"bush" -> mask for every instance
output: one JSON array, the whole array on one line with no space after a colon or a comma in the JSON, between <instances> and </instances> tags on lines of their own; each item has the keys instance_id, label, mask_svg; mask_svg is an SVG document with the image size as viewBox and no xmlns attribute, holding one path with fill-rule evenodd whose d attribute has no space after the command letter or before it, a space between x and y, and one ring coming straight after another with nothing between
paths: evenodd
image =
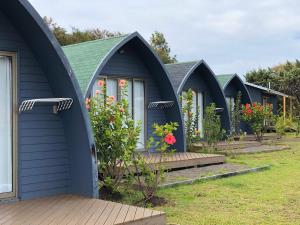
<instances>
[{"instance_id":1,"label":"bush","mask_svg":"<svg viewBox=\"0 0 300 225\"><path fill-rule=\"evenodd\" d=\"M147 146L148 156L150 156L150 149L154 148L158 154L159 160L155 163L152 162L146 159L144 155L137 152L133 156L132 162L130 167L127 167L132 183L137 186L142 193L145 201L147 201L154 197L157 191L159 184L164 180L165 176L165 169L163 165L166 158L175 151L169 148L174 144L175 144L176 140L173 134L174 131L177 130L178 124L173 122L162 125L154 124L153 127L153 136L148 139ZM156 142L155 139L159 139Z\"/></svg>"},{"instance_id":2,"label":"bush","mask_svg":"<svg viewBox=\"0 0 300 225\"><path fill-rule=\"evenodd\" d=\"M96 97L86 100L86 106L89 110L89 114L94 134L97 152L99 174L100 176L100 185L112 191L117 189L123 177L126 164L130 162L132 156L135 151L141 129L140 125L136 126L129 112L127 98L123 98L119 101L115 101L116 96L106 96L106 86L103 81L99 81L98 85L102 87L103 91L96 91ZM122 80L120 82L121 96L126 96L126 81Z\"/></svg>"},{"instance_id":3,"label":"bush","mask_svg":"<svg viewBox=\"0 0 300 225\"><path fill-rule=\"evenodd\" d=\"M218 142L224 138L225 132L222 128L221 125L221 120L219 115L217 115L216 111L216 107L214 103L211 104L205 108L204 121L204 125L203 123L204 129L204 137L206 141L211 148L212 146L214 151L215 149L215 147Z\"/></svg>"},{"instance_id":4,"label":"bush","mask_svg":"<svg viewBox=\"0 0 300 225\"><path fill-rule=\"evenodd\" d=\"M242 105L242 120L250 124L252 130L256 136L256 138L259 142L262 139L264 126L264 122L271 119L273 115L272 112L272 108L269 106L271 105L263 106L259 103L253 102L255 103Z\"/></svg>"},{"instance_id":5,"label":"bush","mask_svg":"<svg viewBox=\"0 0 300 225\"><path fill-rule=\"evenodd\" d=\"M285 135L285 130L286 126L285 125L284 118L283 116L279 116L276 118L275 129L277 134L281 136Z\"/></svg>"}]
</instances>

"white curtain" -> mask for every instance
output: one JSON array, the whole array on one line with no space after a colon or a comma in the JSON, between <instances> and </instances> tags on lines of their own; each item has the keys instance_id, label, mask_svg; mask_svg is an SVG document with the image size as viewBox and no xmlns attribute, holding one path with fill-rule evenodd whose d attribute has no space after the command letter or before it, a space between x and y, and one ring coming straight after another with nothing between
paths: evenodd
<instances>
[{"instance_id":1,"label":"white curtain","mask_svg":"<svg viewBox=\"0 0 300 225\"><path fill-rule=\"evenodd\" d=\"M132 81L131 80L127 80L127 98L126 98L128 102L129 111L131 114L132 116L133 98L132 83Z\"/></svg>"},{"instance_id":2,"label":"white curtain","mask_svg":"<svg viewBox=\"0 0 300 225\"><path fill-rule=\"evenodd\" d=\"M145 125L145 110L144 87L144 83L143 81L135 80L134 83L134 92L133 90L134 98L134 121L137 123L139 120L141 123L141 131L139 139L139 142L137 146L137 149L143 150L145 146L145 129L144 131Z\"/></svg>"},{"instance_id":3,"label":"white curtain","mask_svg":"<svg viewBox=\"0 0 300 225\"><path fill-rule=\"evenodd\" d=\"M11 58L4 56L0 56L0 97L1 101L0 114L0 193L5 193L12 192L12 156L13 152L12 145L12 73Z\"/></svg>"},{"instance_id":4,"label":"white curtain","mask_svg":"<svg viewBox=\"0 0 300 225\"><path fill-rule=\"evenodd\" d=\"M106 93L107 91L107 96L114 96L116 101L118 98L118 80L114 79L107 79L107 87L106 85L107 90Z\"/></svg>"},{"instance_id":5,"label":"white curtain","mask_svg":"<svg viewBox=\"0 0 300 225\"><path fill-rule=\"evenodd\" d=\"M199 113L198 128L200 132L200 136L202 137L204 136L203 127L203 121L204 109L203 94L202 92L198 92L197 95L198 93L198 101Z\"/></svg>"}]
</instances>

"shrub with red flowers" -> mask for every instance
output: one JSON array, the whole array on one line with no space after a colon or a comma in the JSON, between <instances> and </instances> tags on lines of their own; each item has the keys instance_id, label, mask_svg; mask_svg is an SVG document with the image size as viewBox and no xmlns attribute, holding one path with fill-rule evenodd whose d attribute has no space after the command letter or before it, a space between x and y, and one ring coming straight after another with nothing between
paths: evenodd
<instances>
[{"instance_id":1,"label":"shrub with red flowers","mask_svg":"<svg viewBox=\"0 0 300 225\"><path fill-rule=\"evenodd\" d=\"M272 117L272 109L269 105L265 106L255 102L251 104L248 103L244 105L241 106L242 111L242 120L250 124L252 130L256 136L257 140L261 140L262 136L263 136L264 122Z\"/></svg>"},{"instance_id":2,"label":"shrub with red flowers","mask_svg":"<svg viewBox=\"0 0 300 225\"><path fill-rule=\"evenodd\" d=\"M106 86L105 81L101 80L96 84L101 87L101 91L97 90L94 97L86 99L86 106L89 111L90 120L93 129L97 152L100 186L111 192L117 190L123 177L126 165L131 159L133 152L135 151L141 129L140 125L136 126L129 112L129 108L128 103L125 97L118 101L116 101L116 96L106 96ZM127 85L125 80L118 82L121 90L121 96L126 96L127 94L126 87Z\"/></svg>"},{"instance_id":3,"label":"shrub with red flowers","mask_svg":"<svg viewBox=\"0 0 300 225\"><path fill-rule=\"evenodd\" d=\"M150 200L154 196L157 191L159 184L164 180L165 176L165 169L163 165L166 158L171 155L175 151L170 147L176 143L176 139L173 133L177 130L178 124L171 122L163 125L153 124L153 136L148 139L147 146L147 153L150 158L150 152L151 150L156 152L158 159L155 164L149 160L145 159L145 154L135 153L132 161L132 165L127 169L131 175L131 180L135 186L137 186L142 193L145 201Z\"/></svg>"}]
</instances>

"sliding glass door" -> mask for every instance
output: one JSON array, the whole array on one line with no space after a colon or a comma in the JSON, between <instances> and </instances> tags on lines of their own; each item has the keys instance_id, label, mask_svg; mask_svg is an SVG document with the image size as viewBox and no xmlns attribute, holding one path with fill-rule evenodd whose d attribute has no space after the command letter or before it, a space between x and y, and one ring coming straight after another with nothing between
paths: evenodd
<instances>
[{"instance_id":1,"label":"sliding glass door","mask_svg":"<svg viewBox=\"0 0 300 225\"><path fill-rule=\"evenodd\" d=\"M14 171L15 173L14 156L14 142L13 138L14 134L14 123L15 123L13 114L14 92L13 62L14 58L13 55L2 53L0 51L0 97L1 101L0 114L0 198L9 197L13 196L15 192Z\"/></svg>"}]
</instances>

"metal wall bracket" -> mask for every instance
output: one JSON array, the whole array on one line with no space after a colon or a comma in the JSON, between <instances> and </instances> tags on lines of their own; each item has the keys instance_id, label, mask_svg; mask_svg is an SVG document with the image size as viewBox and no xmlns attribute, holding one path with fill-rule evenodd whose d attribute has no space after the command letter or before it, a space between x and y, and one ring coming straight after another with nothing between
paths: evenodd
<instances>
[{"instance_id":1,"label":"metal wall bracket","mask_svg":"<svg viewBox=\"0 0 300 225\"><path fill-rule=\"evenodd\" d=\"M170 108L174 106L174 101L159 101L155 102L150 102L148 106L148 109L165 109Z\"/></svg>"},{"instance_id":2,"label":"metal wall bracket","mask_svg":"<svg viewBox=\"0 0 300 225\"><path fill-rule=\"evenodd\" d=\"M44 98L42 99L34 99L26 100L22 102L19 108L19 113L27 111L31 111L37 104L53 104L53 113L56 114L62 111L70 109L73 103L73 99L71 98Z\"/></svg>"}]
</instances>

